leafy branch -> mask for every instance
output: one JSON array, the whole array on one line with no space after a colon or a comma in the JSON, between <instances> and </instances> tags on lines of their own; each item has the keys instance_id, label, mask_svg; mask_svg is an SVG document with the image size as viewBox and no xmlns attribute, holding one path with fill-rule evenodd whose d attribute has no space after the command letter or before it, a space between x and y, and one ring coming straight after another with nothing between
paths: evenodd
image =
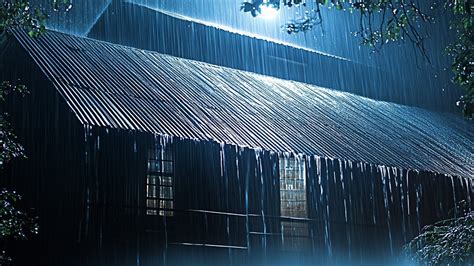
<instances>
[{"instance_id":1,"label":"leafy branch","mask_svg":"<svg viewBox=\"0 0 474 266\"><path fill-rule=\"evenodd\" d=\"M7 121L8 113L1 113L0 116L0 171L4 166L4 165L12 159L18 157L24 157L24 150L21 144L18 143L16 135L12 131L9 122ZM0 105L6 100L7 95L8 95L15 91L23 94L27 93L26 86L19 84L13 84L8 81L3 81L0 85Z\"/></svg>"},{"instance_id":2,"label":"leafy branch","mask_svg":"<svg viewBox=\"0 0 474 266\"><path fill-rule=\"evenodd\" d=\"M455 5L451 7L459 17L451 26L457 32L456 40L446 48L447 54L454 58L450 68L454 74L452 81L457 85L465 90L466 92L457 103L458 106L462 106L464 116L471 119L474 117L474 16L472 15L473 5L472 3L469 9L462 5Z\"/></svg>"},{"instance_id":3,"label":"leafy branch","mask_svg":"<svg viewBox=\"0 0 474 266\"><path fill-rule=\"evenodd\" d=\"M11 238L17 240L26 240L29 234L38 234L38 226L36 223L35 218L28 217L26 213L18 210L18 205L21 200L21 196L14 191L9 193L7 190L3 189L0 193L0 202L4 203L0 207L0 237L3 241L6 238Z\"/></svg>"},{"instance_id":4,"label":"leafy branch","mask_svg":"<svg viewBox=\"0 0 474 266\"><path fill-rule=\"evenodd\" d=\"M17 27L23 27L27 29L31 37L36 37L45 32L46 28L45 24L48 17L46 13L40 8L31 8L30 1L24 0L3 0L3 2L0 6L0 33L3 34L8 31L12 28Z\"/></svg>"},{"instance_id":5,"label":"leafy branch","mask_svg":"<svg viewBox=\"0 0 474 266\"><path fill-rule=\"evenodd\" d=\"M37 222L37 217L31 217L25 212L20 210L18 206L21 200L21 196L14 191L12 193L4 189L0 191L0 242L2 245L2 250L0 256L0 265L9 265L13 260L7 255L6 250L9 241L14 240L27 240L29 236L38 234L39 226Z\"/></svg>"},{"instance_id":6,"label":"leafy branch","mask_svg":"<svg viewBox=\"0 0 474 266\"><path fill-rule=\"evenodd\" d=\"M322 0L308 1L309 3L303 0L255 0L250 2L243 2L241 9L245 12L250 12L254 16L258 16L261 12L261 6L268 6L279 10L281 6L292 7L301 5L307 7L308 9L301 18L294 19L283 26L284 30L290 34L312 31L318 25L322 25L321 6L325 6L329 8L334 8L340 11L347 11L351 13L357 13L360 17L358 30L353 34L361 38L362 44L367 45L377 50L385 43L398 41L407 39L414 43L425 56L424 40L426 36L419 31L420 23L429 22L433 19L418 6L414 1L386 0L363 0L359 1L341 0Z\"/></svg>"},{"instance_id":7,"label":"leafy branch","mask_svg":"<svg viewBox=\"0 0 474 266\"><path fill-rule=\"evenodd\" d=\"M0 41L4 39L12 28L19 27L23 27L27 29L31 37L37 37L46 32L45 24L48 17L44 10L38 7L32 8L29 1L25 0L4 0L0 5L0 37ZM10 125L7 120L8 114L1 111L0 116L0 171L7 162L16 157L24 157L23 148L17 141L17 137L12 131ZM4 81L0 83L0 108L9 94L15 92L23 94L28 92L26 86L8 81ZM72 6L72 0L52 0L54 10L57 10L64 5L67 12Z\"/></svg>"}]
</instances>

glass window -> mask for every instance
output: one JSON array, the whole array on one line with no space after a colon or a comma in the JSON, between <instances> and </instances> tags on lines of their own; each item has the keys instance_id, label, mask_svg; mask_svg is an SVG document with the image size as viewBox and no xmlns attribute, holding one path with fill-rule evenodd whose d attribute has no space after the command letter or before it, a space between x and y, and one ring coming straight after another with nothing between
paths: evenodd
<instances>
[{"instance_id":1,"label":"glass window","mask_svg":"<svg viewBox=\"0 0 474 266\"><path fill-rule=\"evenodd\" d=\"M168 147L164 149L161 145L149 150L148 155L148 167L146 183L146 210L147 215L173 216L174 201L173 176L174 172L173 155L172 150Z\"/></svg>"},{"instance_id":2,"label":"glass window","mask_svg":"<svg viewBox=\"0 0 474 266\"><path fill-rule=\"evenodd\" d=\"M309 231L307 221L295 219L293 221L291 218L308 218L307 207L306 184L306 166L304 158L292 158L284 157L279 159L280 193L280 208L281 216L290 218L281 222L282 238L283 241L282 246L284 250L291 251L300 251L309 246Z\"/></svg>"},{"instance_id":3,"label":"glass window","mask_svg":"<svg viewBox=\"0 0 474 266\"><path fill-rule=\"evenodd\" d=\"M307 218L307 210L306 187L306 175L305 158L280 158L280 189L281 211L282 216L301 218Z\"/></svg>"}]
</instances>

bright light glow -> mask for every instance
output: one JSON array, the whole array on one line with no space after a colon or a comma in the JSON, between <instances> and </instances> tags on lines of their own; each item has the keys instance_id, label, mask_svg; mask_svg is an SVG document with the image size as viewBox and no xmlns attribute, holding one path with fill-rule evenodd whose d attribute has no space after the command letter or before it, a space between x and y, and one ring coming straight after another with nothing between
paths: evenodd
<instances>
[{"instance_id":1,"label":"bright light glow","mask_svg":"<svg viewBox=\"0 0 474 266\"><path fill-rule=\"evenodd\" d=\"M277 9L270 6L264 5L262 5L261 8L261 12L259 16L257 16L266 19L270 19L274 18L278 14L278 10Z\"/></svg>"}]
</instances>

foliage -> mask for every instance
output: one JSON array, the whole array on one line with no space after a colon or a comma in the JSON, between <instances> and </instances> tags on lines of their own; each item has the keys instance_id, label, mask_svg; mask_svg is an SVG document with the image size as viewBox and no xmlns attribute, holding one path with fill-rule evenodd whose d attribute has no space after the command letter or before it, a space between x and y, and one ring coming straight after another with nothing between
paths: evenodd
<instances>
[{"instance_id":1,"label":"foliage","mask_svg":"<svg viewBox=\"0 0 474 266\"><path fill-rule=\"evenodd\" d=\"M451 26L458 32L458 34L455 42L448 46L446 50L449 55L453 57L453 62L451 66L452 72L454 73L453 82L466 90L466 94L457 102L457 106L463 106L463 112L465 116L471 119L474 117L474 41L474 16L465 16Z\"/></svg>"},{"instance_id":2,"label":"foliage","mask_svg":"<svg viewBox=\"0 0 474 266\"><path fill-rule=\"evenodd\" d=\"M23 148L17 141L17 137L13 134L9 124L6 120L4 115L0 117L0 144L1 148L0 155L0 170L5 164L5 163L16 157L20 157L24 156Z\"/></svg>"},{"instance_id":3,"label":"foliage","mask_svg":"<svg viewBox=\"0 0 474 266\"><path fill-rule=\"evenodd\" d=\"M353 33L361 38L364 45L368 45L376 49L385 43L407 39L413 42L424 52L423 42L424 36L420 34L418 29L420 22L427 22L433 19L429 15L423 12L419 6L412 1L390 0L363 0L359 1L341 0L323 0L309 1L311 5L302 0L260 0L253 0L255 1L243 3L242 8L243 11L250 12L255 16L261 13L261 6L266 5L274 8L279 9L281 5L291 7L301 5L308 6L308 10L302 18L296 19L284 25L285 30L290 34L294 33L311 31L317 25L321 25L323 22L321 15L321 6L333 7L337 10L346 11L359 14L360 18L359 30Z\"/></svg>"},{"instance_id":4,"label":"foliage","mask_svg":"<svg viewBox=\"0 0 474 266\"><path fill-rule=\"evenodd\" d=\"M307 10L302 17L292 20L283 26L284 30L290 34L311 31L318 25L322 25L321 6L357 14L360 18L358 30L353 34L360 38L362 44L371 47L377 52L383 45L390 42L409 41L421 52L425 59L429 60L424 44L428 33L422 33L423 25L432 22L434 18L422 10L419 1L413 0L316 0L312 1L300 0L250 0L250 2L244 2L241 7L242 11L251 13L255 17L262 13L261 7L266 6L279 9L283 6L290 7L301 5L307 6ZM454 73L453 82L466 90L466 95L461 98L457 105L462 105L465 117L472 118L474 114L474 90L473 86L474 75L472 71L474 63L474 41L473 18L474 0L444 0L444 7L455 15L454 28L457 34L457 41L447 48L449 54L453 56L452 69ZM434 9L438 6L436 3L429 8Z\"/></svg>"},{"instance_id":5,"label":"foliage","mask_svg":"<svg viewBox=\"0 0 474 266\"><path fill-rule=\"evenodd\" d=\"M8 242L12 240L26 240L30 234L37 234L38 230L38 226L35 218L31 218L24 212L18 209L18 204L22 197L15 192L9 192L4 189L0 191L0 242L1 246L0 261L0 265L8 265L13 261L7 254L6 250ZM23 148L17 141L17 137L13 133L7 120L8 114L2 112L0 115L0 172L11 159L18 157L24 157ZM26 93L26 87L22 85L13 84L7 81L0 83L0 105L6 100L7 95L13 92Z\"/></svg>"},{"instance_id":6,"label":"foliage","mask_svg":"<svg viewBox=\"0 0 474 266\"><path fill-rule=\"evenodd\" d=\"M46 31L46 27L45 24L47 17L46 13L42 9L38 8L31 8L30 1L24 0L3 0L3 2L0 6L0 33L3 33L11 28L21 26L27 28L31 37L36 37Z\"/></svg>"},{"instance_id":7,"label":"foliage","mask_svg":"<svg viewBox=\"0 0 474 266\"><path fill-rule=\"evenodd\" d=\"M7 120L8 114L3 112L0 116L0 171L6 163L12 159L16 157L24 157L23 148L17 141L17 137L15 135L12 131L10 126ZM11 93L16 91L23 94L26 93L26 87L23 85L12 84L7 81L5 81L0 84L0 104L4 102L7 95Z\"/></svg>"},{"instance_id":8,"label":"foliage","mask_svg":"<svg viewBox=\"0 0 474 266\"><path fill-rule=\"evenodd\" d=\"M421 234L415 238L405 246L405 253L415 261L431 265L459 264L466 265L474 263L474 212L466 211L464 215L458 218L451 219L442 221L435 224L424 227Z\"/></svg>"},{"instance_id":9,"label":"foliage","mask_svg":"<svg viewBox=\"0 0 474 266\"><path fill-rule=\"evenodd\" d=\"M45 24L48 16L40 7L32 8L29 0L4 0L0 5L0 37L5 37L9 30L15 27L23 27L27 29L31 37L37 37L41 34L45 33L46 29ZM4 113L0 113L0 170L10 160L16 157L24 156L23 151L23 147L17 142L17 138L12 132L9 124L7 120L8 114ZM0 104L3 104L7 95L15 91L19 92L23 94L27 92L26 86L19 84L15 84L8 81L3 81L0 85ZM57 10L64 5L67 12L72 6L72 0L52 0L53 8Z\"/></svg>"},{"instance_id":10,"label":"foliage","mask_svg":"<svg viewBox=\"0 0 474 266\"><path fill-rule=\"evenodd\" d=\"M37 221L37 217L33 218L23 211L19 210L18 205L22 197L15 192L10 192L4 189L0 193L0 242L2 245L2 250L0 256L0 265L7 265L13 261L7 254L5 250L9 241L14 240L27 240L29 236L38 234L39 227Z\"/></svg>"},{"instance_id":11,"label":"foliage","mask_svg":"<svg viewBox=\"0 0 474 266\"><path fill-rule=\"evenodd\" d=\"M22 197L15 192L10 192L4 189L0 191L0 241L1 245L0 260L0 265L9 265L13 260L7 255L6 248L8 243L12 240L27 240L29 235L37 234L39 227L37 223L37 218L30 217L25 212L20 210L18 205ZM0 5L0 42L5 40L10 30L15 27L22 27L26 29L31 37L37 37L46 32L46 28L45 24L48 17L46 13L40 8L31 8L30 1L24 0L1 0L3 1ZM5 164L15 157L25 157L22 145L17 142L17 138L11 129L10 125L7 120L8 114L2 112L0 115L0 171L4 168ZM26 86L6 81L0 82L0 108L9 94L13 92L18 92L22 94L27 93ZM65 11L68 11L72 6L71 0L53 0L53 8L57 11L62 4L66 5Z\"/></svg>"},{"instance_id":12,"label":"foliage","mask_svg":"<svg viewBox=\"0 0 474 266\"><path fill-rule=\"evenodd\" d=\"M28 29L30 36L35 37L44 32L45 32L45 21L47 16L37 8L33 10L30 7L29 1L21 0L4 0L0 6L0 35L4 38L11 28L16 27L24 27ZM0 115L0 171L7 162L16 157L24 156L23 151L23 147L18 143L16 138L11 129L7 119L8 115L2 111ZM26 86L19 84L15 84L8 81L3 81L0 85L0 103L2 106L7 96L7 95L15 91L22 93L26 93Z\"/></svg>"},{"instance_id":13,"label":"foliage","mask_svg":"<svg viewBox=\"0 0 474 266\"><path fill-rule=\"evenodd\" d=\"M22 240L27 239L29 234L38 234L38 226L35 219L27 216L27 214L23 212L18 210L18 204L21 200L21 196L14 191L9 193L6 189L0 191L0 201L2 204L0 207L0 236L2 240L6 238L10 237L17 240Z\"/></svg>"},{"instance_id":14,"label":"foliage","mask_svg":"<svg viewBox=\"0 0 474 266\"><path fill-rule=\"evenodd\" d=\"M22 27L27 29L31 37L37 37L41 34L45 33L46 29L45 23L48 17L44 10L38 7L32 8L29 0L2 0L0 7L0 41L4 40L9 30L15 27ZM23 156L23 147L16 142L16 137L12 132L8 122L6 113L0 113L0 171L7 162L13 158ZM20 84L15 84L8 81L3 81L0 85L0 104L3 104L7 95L15 91L19 92L23 94L27 92L26 87ZM61 6L65 6L65 11L69 11L72 7L72 0L52 0L54 10L58 10Z\"/></svg>"}]
</instances>

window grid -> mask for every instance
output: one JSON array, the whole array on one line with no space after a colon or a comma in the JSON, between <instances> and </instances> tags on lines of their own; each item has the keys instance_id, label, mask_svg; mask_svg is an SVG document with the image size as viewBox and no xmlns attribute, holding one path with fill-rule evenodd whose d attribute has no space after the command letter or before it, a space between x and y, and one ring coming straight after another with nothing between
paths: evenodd
<instances>
[{"instance_id":1,"label":"window grid","mask_svg":"<svg viewBox=\"0 0 474 266\"><path fill-rule=\"evenodd\" d=\"M307 218L307 210L306 187L306 174L305 159L301 158L297 159L293 158L280 158L280 193L281 215L283 216L301 218Z\"/></svg>"},{"instance_id":2,"label":"window grid","mask_svg":"<svg viewBox=\"0 0 474 266\"><path fill-rule=\"evenodd\" d=\"M280 159L279 163L280 185L280 211L282 216L297 218L308 218L307 206L306 185L306 173L305 158L284 158L286 157ZM281 227L283 238L283 250L290 251L303 250L309 245L309 231L308 224L304 222L288 221L281 221Z\"/></svg>"},{"instance_id":3,"label":"window grid","mask_svg":"<svg viewBox=\"0 0 474 266\"><path fill-rule=\"evenodd\" d=\"M146 214L149 215L170 216L174 216L174 188L173 184L174 164L172 150L168 148L167 150L160 146L149 150L148 157L148 161L146 187Z\"/></svg>"}]
</instances>

